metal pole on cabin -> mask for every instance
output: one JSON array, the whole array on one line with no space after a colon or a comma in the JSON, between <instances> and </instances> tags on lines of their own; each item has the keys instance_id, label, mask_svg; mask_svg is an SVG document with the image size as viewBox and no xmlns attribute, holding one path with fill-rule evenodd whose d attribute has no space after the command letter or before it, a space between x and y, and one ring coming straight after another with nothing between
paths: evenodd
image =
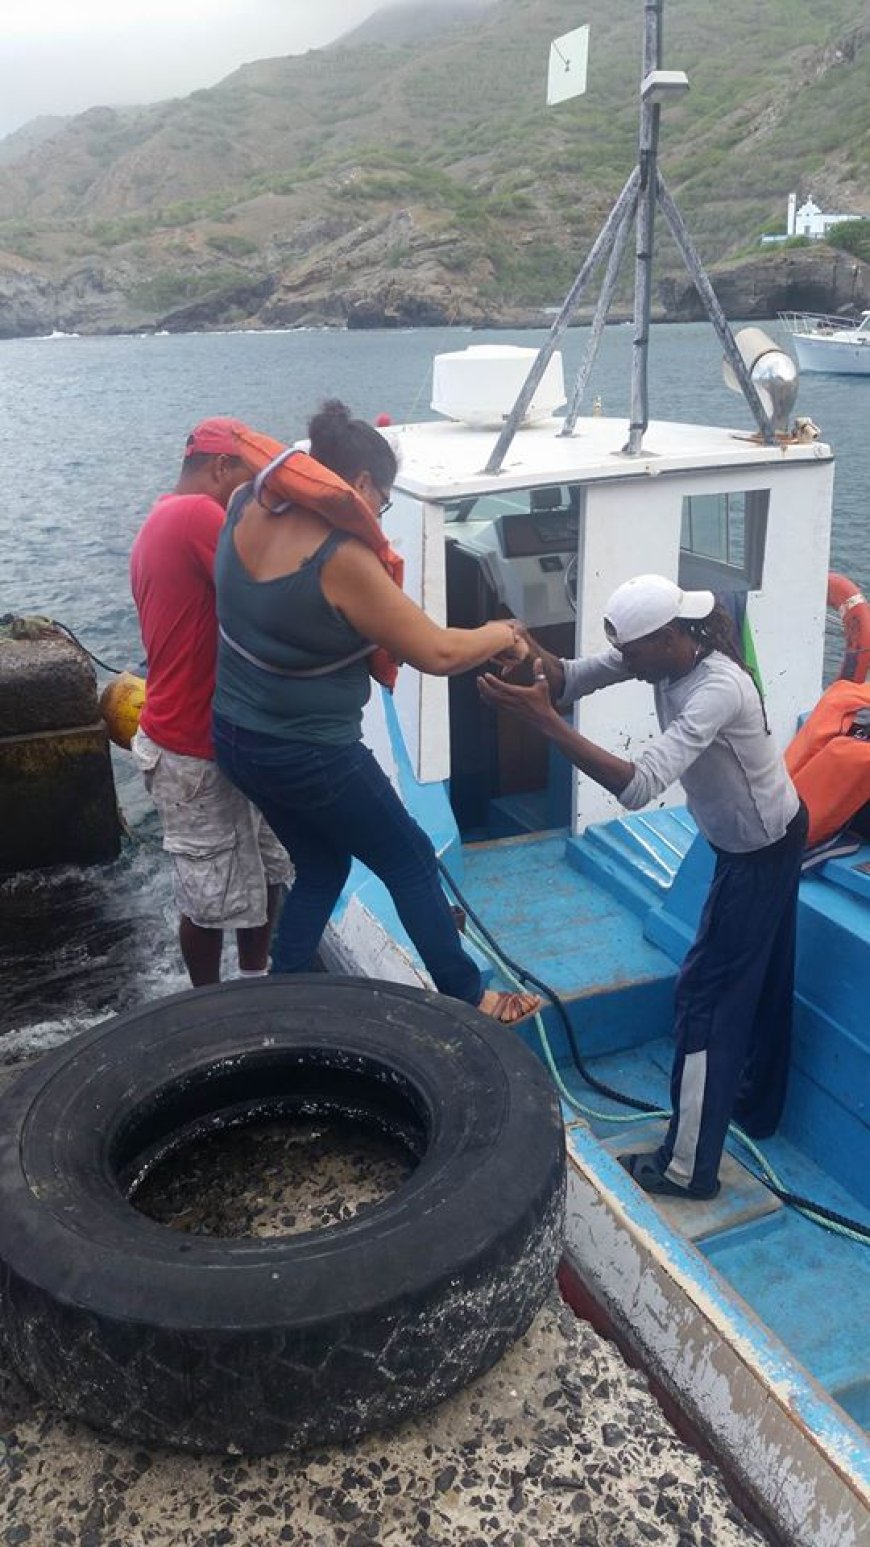
<instances>
[{"instance_id":1,"label":"metal pole on cabin","mask_svg":"<svg viewBox=\"0 0 870 1547\"><path fill-rule=\"evenodd\" d=\"M658 201L689 274L703 303L728 360L732 367L766 444L775 444L776 439L773 421L766 412L740 352L735 339L688 230L661 174L657 172L657 189Z\"/></svg>"},{"instance_id":2,"label":"metal pole on cabin","mask_svg":"<svg viewBox=\"0 0 870 1547\"><path fill-rule=\"evenodd\" d=\"M592 324L586 350L577 375L568 412L559 435L568 436L573 434L587 385L596 361L601 338L609 313L628 239L637 208L637 198L635 197L622 220L608 261L608 265Z\"/></svg>"},{"instance_id":3,"label":"metal pole on cabin","mask_svg":"<svg viewBox=\"0 0 870 1547\"><path fill-rule=\"evenodd\" d=\"M641 455L643 437L649 422L648 397L648 354L655 210L657 193L657 159L661 108L659 102L642 95L639 138L640 193L636 226L636 251L634 305L634 328L629 439L623 451L631 456ZM660 68L662 39L662 0L645 0L643 65L642 80Z\"/></svg>"},{"instance_id":4,"label":"metal pole on cabin","mask_svg":"<svg viewBox=\"0 0 870 1547\"><path fill-rule=\"evenodd\" d=\"M602 261L609 255L628 208L635 202L640 176L637 166L630 175L589 253L563 304L516 400L483 471L487 474L498 473L518 427L526 413L551 357L572 316L584 288Z\"/></svg>"}]
</instances>

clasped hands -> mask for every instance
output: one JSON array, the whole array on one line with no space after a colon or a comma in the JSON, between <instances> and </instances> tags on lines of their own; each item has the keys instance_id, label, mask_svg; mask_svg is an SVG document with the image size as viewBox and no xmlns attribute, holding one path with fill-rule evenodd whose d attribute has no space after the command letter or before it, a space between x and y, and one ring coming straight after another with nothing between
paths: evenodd
<instances>
[{"instance_id":1,"label":"clasped hands","mask_svg":"<svg viewBox=\"0 0 870 1547\"><path fill-rule=\"evenodd\" d=\"M502 708L541 729L558 716L553 704L563 685L555 679L547 661L539 652L539 647L522 623L511 619L514 632L514 645L493 659L499 673L487 672L478 677L477 684L481 699L492 708Z\"/></svg>"}]
</instances>

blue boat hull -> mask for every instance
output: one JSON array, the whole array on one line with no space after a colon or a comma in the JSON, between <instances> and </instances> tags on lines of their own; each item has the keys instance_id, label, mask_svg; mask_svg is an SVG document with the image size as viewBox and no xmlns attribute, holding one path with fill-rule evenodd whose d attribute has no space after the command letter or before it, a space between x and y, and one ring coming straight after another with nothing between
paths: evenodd
<instances>
[{"instance_id":1,"label":"blue boat hull","mask_svg":"<svg viewBox=\"0 0 870 1547\"><path fill-rule=\"evenodd\" d=\"M710 1444L787 1539L811 1547L856 1547L870 1539L870 1444L862 1426L868 1422L870 1293L866 1245L829 1233L776 1200L755 1176L758 1164L731 1140L721 1196L699 1220L695 1205L651 1203L618 1165L614 1151L639 1139L628 1110L589 1090L577 1074L559 1017L548 1007L542 1021L566 1095L564 1110L570 1158L568 1264L645 1365L708 1437ZM713 859L686 812L677 808L620 819L572 838L565 829L461 845L445 787L416 783L388 708L397 782L408 807L427 830L465 895L507 954L551 985L565 1002L585 1060L606 1085L667 1106L673 984L681 959L692 939ZM870 1060L870 853L829 861L801 883L794 1064L783 1122L763 1151L788 1189L870 1225L870 1145L866 1101ZM422 969L379 881L355 868L330 935L333 963L347 969L422 980ZM534 1022L523 1026L524 1036L541 1052ZM655 1137L645 1118L644 1140L651 1148Z\"/></svg>"}]
</instances>

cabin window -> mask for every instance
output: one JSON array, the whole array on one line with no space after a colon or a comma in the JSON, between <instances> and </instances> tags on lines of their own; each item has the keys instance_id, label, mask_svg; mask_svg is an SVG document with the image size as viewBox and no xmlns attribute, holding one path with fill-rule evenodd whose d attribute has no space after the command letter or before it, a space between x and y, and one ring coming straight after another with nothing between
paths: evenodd
<instances>
[{"instance_id":1,"label":"cabin window","mask_svg":"<svg viewBox=\"0 0 870 1547\"><path fill-rule=\"evenodd\" d=\"M549 485L457 498L444 502L445 521L449 524L490 522L495 525L503 552L509 557L561 549L575 551L577 544L579 514L582 507L583 489L578 485Z\"/></svg>"},{"instance_id":2,"label":"cabin window","mask_svg":"<svg viewBox=\"0 0 870 1547\"><path fill-rule=\"evenodd\" d=\"M686 589L704 588L719 591L747 591L761 589L769 503L769 489L684 496L682 507L679 580Z\"/></svg>"}]
</instances>

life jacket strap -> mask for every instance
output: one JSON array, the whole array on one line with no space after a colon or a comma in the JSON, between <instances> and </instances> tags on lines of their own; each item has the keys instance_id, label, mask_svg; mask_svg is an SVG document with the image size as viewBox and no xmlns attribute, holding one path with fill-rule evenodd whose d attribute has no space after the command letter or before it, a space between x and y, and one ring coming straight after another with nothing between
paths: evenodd
<instances>
[{"instance_id":1,"label":"life jacket strap","mask_svg":"<svg viewBox=\"0 0 870 1547\"><path fill-rule=\"evenodd\" d=\"M264 661L248 650L230 636L220 623L217 629L221 638L233 651L260 670L289 679L305 679L322 677L336 672L374 653L379 647L374 644L367 644L339 660L315 667L301 670L294 670Z\"/></svg>"},{"instance_id":2,"label":"life jacket strap","mask_svg":"<svg viewBox=\"0 0 870 1547\"><path fill-rule=\"evenodd\" d=\"M285 448L255 475L253 482L253 494L256 501L262 505L264 501L262 497L264 485L270 474L275 471L287 462L290 458L298 453L294 448ZM282 514L291 508L292 502L288 500L276 505L267 506L271 514Z\"/></svg>"}]
</instances>

